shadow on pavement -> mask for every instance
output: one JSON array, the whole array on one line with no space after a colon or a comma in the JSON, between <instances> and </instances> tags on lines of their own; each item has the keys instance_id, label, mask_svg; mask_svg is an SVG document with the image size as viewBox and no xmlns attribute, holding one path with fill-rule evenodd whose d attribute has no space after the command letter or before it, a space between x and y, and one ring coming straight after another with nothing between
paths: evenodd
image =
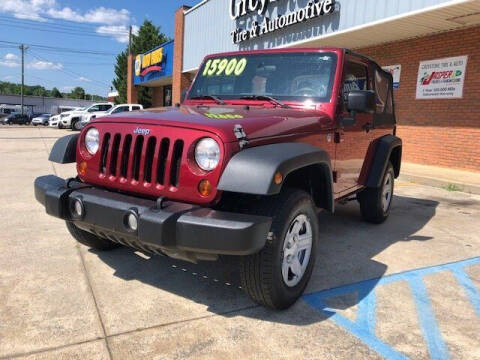
<instances>
[{"instance_id":1,"label":"shadow on pavement","mask_svg":"<svg viewBox=\"0 0 480 360\"><path fill-rule=\"evenodd\" d=\"M416 235L434 216L438 205L438 201L396 196L389 219L383 225L374 225L363 222L361 218L358 204L354 202L337 207L335 215L320 213L321 239L315 268L306 293L311 293L369 279L381 278L385 273L389 265L372 260L375 256L393 244L404 241L428 241L433 237ZM192 264L159 256L141 256L130 249L122 248L111 252L97 252L90 250L115 271L115 276L127 280L135 280L208 306L208 311L225 316L236 316L235 311L254 306L239 287L240 283L237 269L238 259L231 257L223 258L218 262L207 262ZM300 306L294 306L289 310L279 313L267 310L245 312L241 315L260 318L264 320L299 325L305 325L320 321L324 317L300 315L296 317L295 312L301 312ZM356 305L363 298L359 296L351 296L328 306L340 309ZM377 282L372 281L372 290Z\"/></svg>"}]
</instances>

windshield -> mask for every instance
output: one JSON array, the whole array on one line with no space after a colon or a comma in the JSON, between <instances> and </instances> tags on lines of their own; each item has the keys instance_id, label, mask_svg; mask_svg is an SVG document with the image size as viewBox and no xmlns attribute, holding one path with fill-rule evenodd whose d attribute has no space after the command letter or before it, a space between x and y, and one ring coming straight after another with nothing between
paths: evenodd
<instances>
[{"instance_id":1,"label":"windshield","mask_svg":"<svg viewBox=\"0 0 480 360\"><path fill-rule=\"evenodd\" d=\"M337 56L333 53L304 52L306 53L286 53L252 54L212 57L203 64L189 93L189 99L213 96L223 99L237 99L250 96L268 96L281 100L302 102L309 100L316 102L330 102L331 94L336 68Z\"/></svg>"}]
</instances>

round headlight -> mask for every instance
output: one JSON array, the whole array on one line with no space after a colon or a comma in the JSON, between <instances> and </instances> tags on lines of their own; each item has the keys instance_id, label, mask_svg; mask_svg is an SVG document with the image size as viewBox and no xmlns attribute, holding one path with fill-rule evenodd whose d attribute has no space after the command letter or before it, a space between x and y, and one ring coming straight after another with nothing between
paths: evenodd
<instances>
[{"instance_id":1,"label":"round headlight","mask_svg":"<svg viewBox=\"0 0 480 360\"><path fill-rule=\"evenodd\" d=\"M99 148L99 133L97 129L95 128L91 128L86 132L85 137L85 145L87 150L91 155L95 155L97 152Z\"/></svg>"},{"instance_id":2,"label":"round headlight","mask_svg":"<svg viewBox=\"0 0 480 360\"><path fill-rule=\"evenodd\" d=\"M214 139L210 138L202 138L197 144L195 150L195 160L198 166L202 169L206 171L210 171L214 170L217 166L219 162L220 158L220 148L218 144Z\"/></svg>"}]
</instances>

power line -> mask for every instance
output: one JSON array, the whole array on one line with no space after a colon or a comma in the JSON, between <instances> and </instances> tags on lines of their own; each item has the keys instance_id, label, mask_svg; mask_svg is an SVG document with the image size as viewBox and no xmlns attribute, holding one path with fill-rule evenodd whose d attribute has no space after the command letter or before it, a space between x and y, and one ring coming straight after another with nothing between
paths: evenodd
<instances>
[{"instance_id":1,"label":"power line","mask_svg":"<svg viewBox=\"0 0 480 360\"><path fill-rule=\"evenodd\" d=\"M107 56L115 56L118 54L113 53L103 52L94 50L90 50L82 49L81 50L68 48L49 46L37 44L25 44L32 48L42 49L42 50L46 51L65 52L73 53L84 54ZM21 43L2 40L0 40L0 43L16 45L21 45Z\"/></svg>"},{"instance_id":2,"label":"power line","mask_svg":"<svg viewBox=\"0 0 480 360\"><path fill-rule=\"evenodd\" d=\"M94 30L91 28L97 26L103 26L98 24L81 24L77 23L73 24L64 24L56 22L49 21L45 22L41 22L33 20L25 19L20 19L12 17L0 15L0 20L7 21L14 23L20 24L40 26L43 25L48 25L48 27L63 30L70 30L79 31L77 30L85 31L93 33L98 33ZM124 30L113 30L108 33L115 34L121 34L128 35L128 30L126 26Z\"/></svg>"},{"instance_id":3,"label":"power line","mask_svg":"<svg viewBox=\"0 0 480 360\"><path fill-rule=\"evenodd\" d=\"M93 66L112 66L115 64L111 63L97 63L89 62L91 63L81 62L63 62L62 60L62 64L64 65L68 65Z\"/></svg>"},{"instance_id":4,"label":"power line","mask_svg":"<svg viewBox=\"0 0 480 360\"><path fill-rule=\"evenodd\" d=\"M42 15L42 21L33 20L29 19L20 19L15 17L0 15L0 17L5 19L12 20L29 22L34 23L46 23L53 24L60 27L85 28L87 29L96 26L103 26L98 22L93 22L87 23L83 22L77 22L73 20L70 20L52 17ZM128 34L128 30L124 30L127 32Z\"/></svg>"},{"instance_id":5,"label":"power line","mask_svg":"<svg viewBox=\"0 0 480 360\"><path fill-rule=\"evenodd\" d=\"M128 36L128 34L121 34L112 32L109 34L94 33L76 32L71 31L53 30L43 28L39 27L27 26L12 24L5 23L4 21L0 20L0 25L27 30L46 32L51 33L69 35L74 36L89 37L102 38L106 39L110 38L114 36Z\"/></svg>"},{"instance_id":6,"label":"power line","mask_svg":"<svg viewBox=\"0 0 480 360\"><path fill-rule=\"evenodd\" d=\"M86 77L83 75L67 69L62 68L64 69L56 69L56 70L66 74L78 80L79 77ZM100 88L104 89L104 87L110 87L111 85L105 82L100 81L93 79L89 79L91 84ZM30 53L31 53L33 57L40 61L50 62L50 61L38 55L31 51ZM96 83L97 85L94 84Z\"/></svg>"}]
</instances>

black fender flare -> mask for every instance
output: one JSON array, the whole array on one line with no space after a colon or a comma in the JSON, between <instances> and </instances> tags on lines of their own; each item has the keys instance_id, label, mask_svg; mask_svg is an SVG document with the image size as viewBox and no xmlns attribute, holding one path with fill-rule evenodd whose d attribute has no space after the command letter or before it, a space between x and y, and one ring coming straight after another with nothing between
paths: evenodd
<instances>
[{"instance_id":1,"label":"black fender flare","mask_svg":"<svg viewBox=\"0 0 480 360\"><path fill-rule=\"evenodd\" d=\"M375 154L369 170L366 185L367 187L376 188L380 187L388 162L391 158L392 152L397 151L398 158L393 165L394 167L395 177L398 177L400 172L402 149L402 141L399 137L392 135L386 135L378 140L375 150Z\"/></svg>"},{"instance_id":2,"label":"black fender flare","mask_svg":"<svg viewBox=\"0 0 480 360\"><path fill-rule=\"evenodd\" d=\"M72 163L76 162L76 147L79 135L80 134L72 134L74 135L69 135L59 138L55 143L50 153L49 158L50 161L62 164Z\"/></svg>"},{"instance_id":3,"label":"black fender flare","mask_svg":"<svg viewBox=\"0 0 480 360\"><path fill-rule=\"evenodd\" d=\"M323 207L330 212L334 211L333 181L330 158L329 154L324 150L308 144L300 143L281 143L254 147L243 150L233 156L226 166L219 180L218 190L255 195L274 195L280 193L284 182L288 179L288 175L298 170L314 165L318 165L318 169L314 175L320 181L325 181L325 185L323 197ZM274 177L278 171L283 177L283 183L275 184Z\"/></svg>"}]
</instances>

